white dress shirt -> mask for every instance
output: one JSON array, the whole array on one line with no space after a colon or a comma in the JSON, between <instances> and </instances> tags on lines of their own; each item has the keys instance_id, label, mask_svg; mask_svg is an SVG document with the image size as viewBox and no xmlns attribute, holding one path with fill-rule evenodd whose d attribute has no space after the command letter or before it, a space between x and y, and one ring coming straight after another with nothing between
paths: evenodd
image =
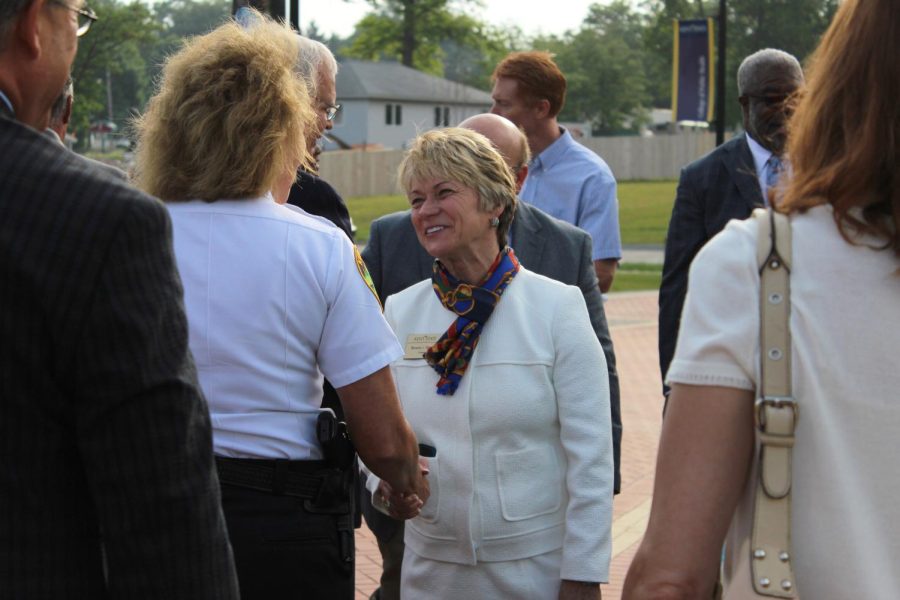
<instances>
[{"instance_id":1,"label":"white dress shirt","mask_svg":"<svg viewBox=\"0 0 900 600\"><path fill-rule=\"evenodd\" d=\"M167 204L173 220L176 260L184 283L190 345L197 366L200 382L209 403L214 433L214 450L217 455L242 458L318 459L323 456L314 431L321 404L323 373L337 389L374 373L402 355L402 350L382 315L379 301L362 276L361 257L343 233L326 220L314 217L295 207L276 204L271 195L249 200L196 201Z\"/></svg>"},{"instance_id":2,"label":"white dress shirt","mask_svg":"<svg viewBox=\"0 0 900 600\"><path fill-rule=\"evenodd\" d=\"M755 170L764 202L767 207L769 205L768 198L768 187L767 183L769 174L768 171L771 167L769 160L773 155L771 151L765 148L756 141L747 133L746 138L753 157Z\"/></svg>"}]
</instances>

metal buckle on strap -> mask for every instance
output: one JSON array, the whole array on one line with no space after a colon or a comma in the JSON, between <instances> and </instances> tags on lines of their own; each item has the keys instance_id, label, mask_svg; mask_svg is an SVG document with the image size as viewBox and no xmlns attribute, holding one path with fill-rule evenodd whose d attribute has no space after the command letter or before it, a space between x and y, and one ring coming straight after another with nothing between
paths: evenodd
<instances>
[{"instance_id":1,"label":"metal buckle on strap","mask_svg":"<svg viewBox=\"0 0 900 600\"><path fill-rule=\"evenodd\" d=\"M755 424L759 431L773 435L793 435L798 421L799 413L797 404L793 397L787 397L767 396L756 400L754 413L755 419ZM772 434L766 430L767 424L765 414L765 408L785 409L788 408L792 411L792 425L789 433Z\"/></svg>"}]
</instances>

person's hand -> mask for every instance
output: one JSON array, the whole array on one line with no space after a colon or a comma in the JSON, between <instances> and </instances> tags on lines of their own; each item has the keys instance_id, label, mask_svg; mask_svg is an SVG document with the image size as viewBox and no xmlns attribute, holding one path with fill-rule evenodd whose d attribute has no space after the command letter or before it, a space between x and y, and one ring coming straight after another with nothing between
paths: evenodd
<instances>
[{"instance_id":1,"label":"person's hand","mask_svg":"<svg viewBox=\"0 0 900 600\"><path fill-rule=\"evenodd\" d=\"M601 593L599 583L568 580L562 580L558 597L559 600L601 600Z\"/></svg>"},{"instance_id":2,"label":"person's hand","mask_svg":"<svg viewBox=\"0 0 900 600\"><path fill-rule=\"evenodd\" d=\"M381 501L391 517L400 520L404 520L415 518L419 514L424 503L420 498L418 494L407 494L399 492L395 492L387 482L381 481L378 488L375 493L378 494Z\"/></svg>"},{"instance_id":3,"label":"person's hand","mask_svg":"<svg viewBox=\"0 0 900 600\"><path fill-rule=\"evenodd\" d=\"M421 500L423 504L427 502L430 495L430 486L427 477L430 472L429 467L429 462L427 457L419 456L418 460L420 469L420 475L418 479L416 488L414 492Z\"/></svg>"}]
</instances>

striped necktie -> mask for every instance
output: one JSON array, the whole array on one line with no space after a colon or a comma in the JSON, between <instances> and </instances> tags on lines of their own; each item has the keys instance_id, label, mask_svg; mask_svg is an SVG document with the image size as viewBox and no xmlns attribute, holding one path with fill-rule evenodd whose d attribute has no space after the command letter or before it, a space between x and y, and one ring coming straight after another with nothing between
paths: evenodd
<instances>
[{"instance_id":1,"label":"striped necktie","mask_svg":"<svg viewBox=\"0 0 900 600\"><path fill-rule=\"evenodd\" d=\"M780 158L776 155L772 154L766 163L766 184L767 188L774 188L778 183L780 176L784 169L784 166Z\"/></svg>"},{"instance_id":2,"label":"striped necktie","mask_svg":"<svg viewBox=\"0 0 900 600\"><path fill-rule=\"evenodd\" d=\"M784 169L784 166L780 158L773 153L765 163L765 181L766 187L764 191L764 206L771 206L770 199L774 198L775 190Z\"/></svg>"}]
</instances>

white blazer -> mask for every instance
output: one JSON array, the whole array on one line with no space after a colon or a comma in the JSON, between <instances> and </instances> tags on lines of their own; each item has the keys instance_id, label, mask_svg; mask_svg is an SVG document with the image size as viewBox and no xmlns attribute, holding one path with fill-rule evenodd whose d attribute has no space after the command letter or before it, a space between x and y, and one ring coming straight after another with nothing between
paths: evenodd
<instances>
[{"instance_id":1,"label":"white blazer","mask_svg":"<svg viewBox=\"0 0 900 600\"><path fill-rule=\"evenodd\" d=\"M431 496L419 517L407 523L405 541L411 550L427 558L464 564L520 559L563 548L561 579L606 582L610 562L613 471L608 379L604 356L591 326L581 290L521 269L507 289L483 331L469 367L453 397L436 394L437 373L421 358L404 357L391 364L406 415L420 442L435 446L438 455L430 461ZM428 279L388 298L385 316L404 346L418 334L443 334L455 317L437 298Z\"/></svg>"}]
</instances>

